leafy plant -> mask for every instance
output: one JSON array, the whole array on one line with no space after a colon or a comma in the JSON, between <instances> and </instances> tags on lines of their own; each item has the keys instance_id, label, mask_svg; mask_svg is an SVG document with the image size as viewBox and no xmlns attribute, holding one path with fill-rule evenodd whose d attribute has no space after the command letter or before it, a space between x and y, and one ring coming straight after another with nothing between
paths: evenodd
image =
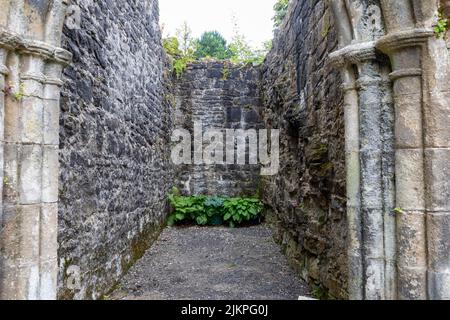
<instances>
[{"instance_id":1,"label":"leafy plant","mask_svg":"<svg viewBox=\"0 0 450 320\"><path fill-rule=\"evenodd\" d=\"M272 19L274 22L274 27L276 28L280 26L285 17L287 13L289 4L289 0L278 0L274 6L275 15L274 16Z\"/></svg>"},{"instance_id":2,"label":"leafy plant","mask_svg":"<svg viewBox=\"0 0 450 320\"><path fill-rule=\"evenodd\" d=\"M225 199L226 198L220 197L208 197L205 201L204 203L206 214L208 217L208 223L214 225L221 225L223 222L223 207Z\"/></svg>"},{"instance_id":3,"label":"leafy plant","mask_svg":"<svg viewBox=\"0 0 450 320\"><path fill-rule=\"evenodd\" d=\"M223 205L225 213L224 217L224 221L229 223L230 227L234 227L234 226L243 222L250 221L255 219L262 213L263 206L260 200L251 198L230 198L225 201Z\"/></svg>"},{"instance_id":4,"label":"leafy plant","mask_svg":"<svg viewBox=\"0 0 450 320\"><path fill-rule=\"evenodd\" d=\"M234 30L234 34L231 42L229 46L230 58L230 62L237 64L249 64L258 65L262 64L267 54L270 50L272 45L271 41L263 43L263 49L254 50L245 37L240 31L237 20L234 16L233 18Z\"/></svg>"},{"instance_id":5,"label":"leafy plant","mask_svg":"<svg viewBox=\"0 0 450 320\"><path fill-rule=\"evenodd\" d=\"M437 23L434 28L434 31L438 39L445 39L447 31L450 30L450 25L448 20L445 16L444 11L443 9L440 9L438 13L438 19Z\"/></svg>"},{"instance_id":6,"label":"leafy plant","mask_svg":"<svg viewBox=\"0 0 450 320\"><path fill-rule=\"evenodd\" d=\"M163 47L168 55L172 56L173 57L179 56L181 55L181 51L179 48L179 42L177 38L175 37L169 37L164 39L163 40Z\"/></svg>"},{"instance_id":7,"label":"leafy plant","mask_svg":"<svg viewBox=\"0 0 450 320\"><path fill-rule=\"evenodd\" d=\"M191 223L195 223L199 225L219 225L226 223L232 227L250 221L257 219L262 213L263 205L260 200L251 198L229 198L214 196L215 197L199 196L181 196L175 189L169 196L169 201L174 209L168 218L168 225L172 225L183 222Z\"/></svg>"},{"instance_id":8,"label":"leafy plant","mask_svg":"<svg viewBox=\"0 0 450 320\"><path fill-rule=\"evenodd\" d=\"M194 61L195 59L194 55L196 46L196 42L191 36L191 31L189 27L186 22L177 31L177 37L168 37L163 40L163 45L164 49L168 55L172 58L172 67L173 71L179 79L183 73L186 69L188 64Z\"/></svg>"},{"instance_id":9,"label":"leafy plant","mask_svg":"<svg viewBox=\"0 0 450 320\"><path fill-rule=\"evenodd\" d=\"M171 203L175 208L175 212L169 216L168 224L171 225L175 224L175 223L187 220L195 220L198 224L202 225L207 223L207 218L205 210L203 205L204 197L188 197L176 196L170 195L169 199Z\"/></svg>"}]
</instances>

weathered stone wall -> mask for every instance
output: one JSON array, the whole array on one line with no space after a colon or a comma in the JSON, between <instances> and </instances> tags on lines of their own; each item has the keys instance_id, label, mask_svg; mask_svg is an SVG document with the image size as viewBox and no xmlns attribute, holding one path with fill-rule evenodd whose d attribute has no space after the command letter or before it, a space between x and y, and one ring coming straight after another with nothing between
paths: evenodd
<instances>
[{"instance_id":1,"label":"weathered stone wall","mask_svg":"<svg viewBox=\"0 0 450 320\"><path fill-rule=\"evenodd\" d=\"M290 6L289 13L276 35L273 49L269 54L263 67L261 90L264 107L264 118L267 128L281 128L280 154L280 174L264 180L262 189L265 203L273 214L276 236L293 265L299 273L314 285L321 285L314 292L336 297L345 297L347 281L346 224L345 214L346 206L343 104L339 73L327 67L327 56L337 45L336 34L332 15L326 1L304 1L292 0Z\"/></svg>"},{"instance_id":2,"label":"weathered stone wall","mask_svg":"<svg viewBox=\"0 0 450 320\"><path fill-rule=\"evenodd\" d=\"M115 282L144 251L158 234L167 212L166 194L173 180L170 162L170 140L171 122L169 102L165 99L164 56L160 38L158 4L156 0L99 1L79 0L73 2L81 7L81 28L72 30L65 28L63 43L73 55L73 63L65 70L60 122L60 149L59 228L58 232L59 252L59 298L98 298L112 287ZM79 267L82 275L80 290L71 291L67 287L67 268L74 265Z\"/></svg>"},{"instance_id":3,"label":"weathered stone wall","mask_svg":"<svg viewBox=\"0 0 450 320\"><path fill-rule=\"evenodd\" d=\"M209 62L205 61L192 63L183 74L181 78L175 81L176 117L175 121L177 128L184 128L192 132L194 122L202 122L204 131L208 129L257 129L261 127L261 114L262 110L258 91L259 75L259 69L249 66L239 66L226 62ZM255 195L259 186L259 175L260 169L258 165L249 165L247 156L247 165L228 164L218 165L185 165L177 166L176 184L184 194L201 194L235 196L245 195L250 196ZM204 147L209 144L205 140ZM225 143L225 130L223 130ZM224 150L224 161L226 154Z\"/></svg>"}]
</instances>

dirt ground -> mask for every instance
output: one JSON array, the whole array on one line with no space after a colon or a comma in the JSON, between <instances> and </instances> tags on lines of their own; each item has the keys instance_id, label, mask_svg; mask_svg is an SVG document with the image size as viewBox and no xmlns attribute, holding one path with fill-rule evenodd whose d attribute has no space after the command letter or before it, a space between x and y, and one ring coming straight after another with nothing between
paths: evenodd
<instances>
[{"instance_id":1,"label":"dirt ground","mask_svg":"<svg viewBox=\"0 0 450 320\"><path fill-rule=\"evenodd\" d=\"M159 239L131 269L110 298L117 299L148 300L182 300L186 299L199 300L296 300L301 296L309 296L308 287L289 267L286 259L272 239L271 231L267 226L262 225L246 228L202 227L174 228L167 228L162 234Z\"/></svg>"}]
</instances>

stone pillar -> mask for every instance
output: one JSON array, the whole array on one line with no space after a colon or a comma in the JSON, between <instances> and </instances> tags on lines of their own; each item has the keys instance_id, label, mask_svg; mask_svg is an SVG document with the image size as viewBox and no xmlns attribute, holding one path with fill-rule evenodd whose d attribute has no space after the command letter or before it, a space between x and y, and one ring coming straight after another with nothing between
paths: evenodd
<instances>
[{"instance_id":1,"label":"stone pillar","mask_svg":"<svg viewBox=\"0 0 450 320\"><path fill-rule=\"evenodd\" d=\"M391 77L393 83L395 110L396 154L396 205L399 209L397 213L398 273L398 291L400 299L426 299L426 268L427 270L425 240L426 236L425 225L425 203L424 166L422 116L422 91L420 57L420 47L414 44L410 47L403 47L397 40L392 42L392 47L383 46L391 58L393 70Z\"/></svg>"},{"instance_id":2,"label":"stone pillar","mask_svg":"<svg viewBox=\"0 0 450 320\"><path fill-rule=\"evenodd\" d=\"M358 141L353 147L357 157L353 161L358 163L356 167L347 160L347 174L358 178L358 182L348 180L347 189L352 191L357 182L358 190L357 200L358 209L354 208L350 199L351 191L348 200L349 236L351 240L355 238L354 230L358 230L358 247L350 241L349 256L349 293L351 298L364 299L395 299L395 221L392 214L394 208L393 157L393 121L390 83L387 70L378 59L374 40L383 33L380 8L373 5L356 5L352 2L334 0L333 9L340 36L340 49L330 55L331 61L347 70L351 70L356 80L355 85L356 106L351 110L355 113L349 118L354 123L346 126L346 140L353 141L352 136L347 130L356 126ZM354 256L359 258L358 268L355 267ZM354 279L354 270L358 270L358 280ZM353 211L358 212L358 219L354 218ZM369 23L364 15L370 15ZM358 174L354 173L354 168L358 168ZM351 226L350 221L359 227ZM343 42L343 33L346 38Z\"/></svg>"},{"instance_id":3,"label":"stone pillar","mask_svg":"<svg viewBox=\"0 0 450 320\"><path fill-rule=\"evenodd\" d=\"M355 81L356 76L353 67L344 59L340 53L333 53L330 57L331 64L340 67L343 82L344 100L346 170L347 208L348 238L348 248L347 252L348 258L348 286L349 298L352 300L360 300L364 298L364 278L362 246L362 232L360 174L360 160L359 147L360 143L359 128L359 111L358 96ZM331 2L332 8L336 21L340 21L336 25L338 32L338 43L341 50L351 43L353 36L352 25L351 25L345 3L339 0L335 0Z\"/></svg>"},{"instance_id":4,"label":"stone pillar","mask_svg":"<svg viewBox=\"0 0 450 320\"><path fill-rule=\"evenodd\" d=\"M0 48L9 50L5 63L8 70L5 104L4 133L3 206L3 227L0 239L2 273L0 277L0 299L56 299L57 255L57 219L58 187L59 99L62 67L70 60L70 53L56 46L60 41L61 32L65 9L62 1L49 1L47 6L36 7L37 3L28 1L8 2L11 25L1 26L0 33ZM44 7L47 11L41 12Z\"/></svg>"},{"instance_id":5,"label":"stone pillar","mask_svg":"<svg viewBox=\"0 0 450 320\"><path fill-rule=\"evenodd\" d=\"M390 92L383 91L383 81L381 67L377 61L374 48L369 55L360 50L358 63L359 77L357 83L359 96L360 138L361 186L361 208L363 220L364 263L365 269L365 298L370 300L393 299L395 290L395 274L393 266L395 266L395 241L393 241L395 224L391 217L394 206L392 199L394 190L392 180L389 170L393 165L393 155L389 149L392 144L391 110L388 101L382 101L385 96L390 96Z\"/></svg>"},{"instance_id":6,"label":"stone pillar","mask_svg":"<svg viewBox=\"0 0 450 320\"><path fill-rule=\"evenodd\" d=\"M377 46L390 56L393 69L391 76L394 82L396 121L396 166L398 221L398 283L399 297L403 299L450 299L450 293L450 230L450 131L448 124L450 113L448 94L449 59L445 41L435 37L433 27L437 20L438 8L438 1L402 1L395 2L383 1L383 9L388 28L388 35L380 39Z\"/></svg>"},{"instance_id":7,"label":"stone pillar","mask_svg":"<svg viewBox=\"0 0 450 320\"><path fill-rule=\"evenodd\" d=\"M359 115L358 96L355 83L355 77L352 68L347 67L342 70L344 98L345 135L346 155L346 175L347 197L348 242L349 286L349 298L352 300L358 300L363 299L364 295L363 290L363 272L362 239L362 225L361 210L360 187L359 121Z\"/></svg>"}]
</instances>

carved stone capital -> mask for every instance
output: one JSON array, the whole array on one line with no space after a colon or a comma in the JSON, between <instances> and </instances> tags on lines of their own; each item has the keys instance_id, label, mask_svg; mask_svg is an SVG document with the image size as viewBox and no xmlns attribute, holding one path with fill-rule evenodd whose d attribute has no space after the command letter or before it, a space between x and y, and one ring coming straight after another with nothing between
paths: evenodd
<instances>
[{"instance_id":1,"label":"carved stone capital","mask_svg":"<svg viewBox=\"0 0 450 320\"><path fill-rule=\"evenodd\" d=\"M376 43L376 48L385 53L389 54L393 52L404 48L422 46L430 37L434 37L434 31L431 29L409 29L409 30L392 33L382 37Z\"/></svg>"},{"instance_id":2,"label":"carved stone capital","mask_svg":"<svg viewBox=\"0 0 450 320\"><path fill-rule=\"evenodd\" d=\"M16 50L26 54L29 54L39 56L46 60L56 62L61 64L66 65L70 63L72 58L72 54L66 50L62 49L63 48L53 46L41 41L25 39L20 35L0 27L0 48L5 48L11 50Z\"/></svg>"},{"instance_id":3,"label":"carved stone capital","mask_svg":"<svg viewBox=\"0 0 450 320\"><path fill-rule=\"evenodd\" d=\"M330 61L331 64L337 67L343 67L348 64L358 64L366 61L375 60L376 56L375 41L370 41L372 42L353 43L341 49L334 52L329 55Z\"/></svg>"}]
</instances>

